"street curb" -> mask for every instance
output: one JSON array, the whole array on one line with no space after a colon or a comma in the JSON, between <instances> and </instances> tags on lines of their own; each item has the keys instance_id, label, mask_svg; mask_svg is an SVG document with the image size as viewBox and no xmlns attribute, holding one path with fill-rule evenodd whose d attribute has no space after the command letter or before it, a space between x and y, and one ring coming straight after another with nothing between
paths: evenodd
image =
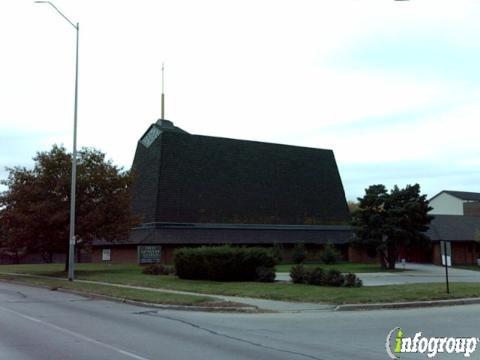
<instances>
[{"instance_id":1,"label":"street curb","mask_svg":"<svg viewBox=\"0 0 480 360\"><path fill-rule=\"evenodd\" d=\"M222 307L193 305L175 305L150 303L92 293L63 288L58 288L52 289L52 287L33 284L28 284L10 279L0 279L2 281L28 286L38 287L70 293L86 297L103 299L116 302L139 306L168 310L200 311L207 312L225 312L248 313L277 313L282 311L267 310L254 305L247 305L243 307L229 306ZM413 308L436 307L480 304L480 297L478 298L466 298L439 300L389 303L350 304L334 305L328 311L363 311L389 309L404 309ZM50 277L27 274L1 273L7 275L44 278L52 278ZM215 298L215 295L207 294L198 294L198 296L207 296ZM301 312L304 310L291 311L294 312Z\"/></svg>"},{"instance_id":2,"label":"street curb","mask_svg":"<svg viewBox=\"0 0 480 360\"><path fill-rule=\"evenodd\" d=\"M254 306L236 307L220 307L210 306L188 305L183 305L161 304L144 302L115 297L99 294L83 292L69 289L58 288L57 291L73 294L86 297L105 300L143 307L149 307L166 310L200 311L209 312L228 312L251 313L263 312Z\"/></svg>"},{"instance_id":3,"label":"street curb","mask_svg":"<svg viewBox=\"0 0 480 360\"><path fill-rule=\"evenodd\" d=\"M403 302L393 303L385 303L363 304L350 304L338 305L333 311L357 311L362 310L366 311L370 310L393 309L421 308L426 307L433 307L450 306L461 305L480 304L480 298L463 298L459 299L438 300L426 301Z\"/></svg>"},{"instance_id":4,"label":"street curb","mask_svg":"<svg viewBox=\"0 0 480 360\"><path fill-rule=\"evenodd\" d=\"M271 311L260 309L256 306L250 305L243 307L231 307L225 306L221 307L192 305L183 305L161 304L144 302L126 299L127 298L120 298L99 294L79 291L71 289L61 288L63 287L54 288L47 286L36 284L29 284L14 280L0 279L0 281L20 285L46 289L52 291L57 291L94 299L99 299L142 307L149 307L158 309L169 310L196 311L208 312L253 313L267 313Z\"/></svg>"}]
</instances>

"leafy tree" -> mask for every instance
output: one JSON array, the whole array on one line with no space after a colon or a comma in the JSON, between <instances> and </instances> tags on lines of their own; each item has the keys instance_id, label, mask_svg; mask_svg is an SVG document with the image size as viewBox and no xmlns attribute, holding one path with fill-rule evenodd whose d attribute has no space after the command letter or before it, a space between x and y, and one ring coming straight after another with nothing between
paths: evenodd
<instances>
[{"instance_id":1,"label":"leafy tree","mask_svg":"<svg viewBox=\"0 0 480 360\"><path fill-rule=\"evenodd\" d=\"M21 167L9 168L9 178L0 182L9 188L0 195L0 220L4 235L1 247L16 249L26 249L30 252L40 253L47 262L52 260L53 253L64 252L68 255L69 217L71 170L71 155L61 146L54 145L50 151L40 152L33 158L35 164L32 170ZM105 154L95 149L84 148L78 152L77 169L76 214L76 228L77 248L88 247L93 239L102 239L113 240L126 237L135 220L130 211L130 197L128 189L133 176L105 159Z\"/></svg>"},{"instance_id":2,"label":"leafy tree","mask_svg":"<svg viewBox=\"0 0 480 360\"><path fill-rule=\"evenodd\" d=\"M293 249L292 255L292 259L295 264L299 264L304 262L306 258L307 254L306 252L305 245L302 243L296 243Z\"/></svg>"},{"instance_id":3,"label":"leafy tree","mask_svg":"<svg viewBox=\"0 0 480 360\"><path fill-rule=\"evenodd\" d=\"M18 264L20 260L26 253L26 248L18 236L12 236L13 229L10 225L10 218L5 211L0 211L0 256L5 256L11 259L14 263ZM21 226L16 229L21 231Z\"/></svg>"},{"instance_id":4,"label":"leafy tree","mask_svg":"<svg viewBox=\"0 0 480 360\"><path fill-rule=\"evenodd\" d=\"M383 268L394 269L400 246L408 247L414 244L428 244L428 237L424 234L433 216L427 214L431 209L425 195L420 195L420 185L414 185L407 185L403 190L395 186L389 193L383 185L372 185L367 189L363 198L359 198L359 209L353 215L352 223L355 227L356 236L355 243L367 250L376 250Z\"/></svg>"},{"instance_id":5,"label":"leafy tree","mask_svg":"<svg viewBox=\"0 0 480 360\"><path fill-rule=\"evenodd\" d=\"M324 249L320 256L321 261L326 264L335 264L340 259L341 255L334 245L330 244L326 244L328 245L325 245Z\"/></svg>"},{"instance_id":6,"label":"leafy tree","mask_svg":"<svg viewBox=\"0 0 480 360\"><path fill-rule=\"evenodd\" d=\"M359 203L354 201L347 201L347 205L351 214L352 214L357 211L359 207Z\"/></svg>"},{"instance_id":7,"label":"leafy tree","mask_svg":"<svg viewBox=\"0 0 480 360\"><path fill-rule=\"evenodd\" d=\"M277 263L280 263L283 259L283 254L284 250L282 244L275 242L274 243L272 247L272 253Z\"/></svg>"}]
</instances>

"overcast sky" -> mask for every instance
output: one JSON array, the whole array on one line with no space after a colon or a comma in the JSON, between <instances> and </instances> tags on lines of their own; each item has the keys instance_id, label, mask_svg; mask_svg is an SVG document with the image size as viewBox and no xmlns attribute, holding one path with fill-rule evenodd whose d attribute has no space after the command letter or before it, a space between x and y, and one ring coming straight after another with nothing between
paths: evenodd
<instances>
[{"instance_id":1,"label":"overcast sky","mask_svg":"<svg viewBox=\"0 0 480 360\"><path fill-rule=\"evenodd\" d=\"M430 197L442 190L480 191L480 153L478 123L480 116L480 0L422 0L398 1L383 0L247 1L158 1L56 0L54 4L75 22L80 21L79 121L78 145L102 149L114 163L130 168L138 139L152 122L160 117L161 63L165 61L166 118L190 133L332 149L335 153L347 198L356 199L371 184L382 183L388 186L418 183ZM72 148L75 30L48 5L25 0L0 0L0 178L6 178L5 166L31 166L36 150L48 150L54 142Z\"/></svg>"}]
</instances>

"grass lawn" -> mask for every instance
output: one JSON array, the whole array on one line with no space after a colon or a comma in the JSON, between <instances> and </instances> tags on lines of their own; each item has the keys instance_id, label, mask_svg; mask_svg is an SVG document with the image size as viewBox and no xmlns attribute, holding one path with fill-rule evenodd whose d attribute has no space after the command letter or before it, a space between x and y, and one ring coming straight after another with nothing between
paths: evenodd
<instances>
[{"instance_id":1,"label":"grass lawn","mask_svg":"<svg viewBox=\"0 0 480 360\"><path fill-rule=\"evenodd\" d=\"M213 303L214 299L210 297L179 294L164 293L133 289L113 287L112 286L71 282L63 280L39 278L22 276L15 276L5 275L0 273L0 279L7 280L11 280L29 285L42 286L47 287L53 290L60 288L73 290L87 294L102 295L124 299L161 304L186 305L195 305L204 304L209 302Z\"/></svg>"},{"instance_id":2,"label":"grass lawn","mask_svg":"<svg viewBox=\"0 0 480 360\"><path fill-rule=\"evenodd\" d=\"M450 295L445 294L445 285L441 283L398 285L355 288L338 288L286 283L227 282L182 280L172 276L155 276L142 274L139 265L113 264L77 264L76 278L81 279L158 288L178 290L208 294L216 294L271 299L275 300L296 301L338 304L347 303L364 303L410 301L415 300L428 300L469 297L480 297L480 283L452 283ZM13 272L65 277L62 264L44 264L40 265L0 265L0 272ZM90 288L85 284L77 283L79 288ZM59 280L59 286L64 287L66 282ZM199 299L189 299L188 301L195 301ZM163 296L163 294L155 294L155 296Z\"/></svg>"},{"instance_id":3,"label":"grass lawn","mask_svg":"<svg viewBox=\"0 0 480 360\"><path fill-rule=\"evenodd\" d=\"M320 267L326 270L332 269L336 269L343 273L362 273L385 272L400 272L405 270L401 269L390 270L382 269L379 264L375 263L348 263L339 263L331 265L320 263L308 263L304 264L305 268L311 268ZM296 265L294 264L281 264L276 266L277 272L290 272L291 267Z\"/></svg>"}]
</instances>

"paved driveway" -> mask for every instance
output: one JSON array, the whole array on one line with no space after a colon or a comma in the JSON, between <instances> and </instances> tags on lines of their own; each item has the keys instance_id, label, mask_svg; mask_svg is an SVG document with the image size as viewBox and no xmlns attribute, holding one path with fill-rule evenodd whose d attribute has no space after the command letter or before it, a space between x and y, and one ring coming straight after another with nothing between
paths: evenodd
<instances>
[{"instance_id":1,"label":"paved driveway","mask_svg":"<svg viewBox=\"0 0 480 360\"><path fill-rule=\"evenodd\" d=\"M357 274L363 282L365 286L371 286L390 285L416 283L445 282L445 271L444 267L433 265L406 263L406 269L410 271L395 273L361 273ZM480 271L475 271L452 268L449 268L449 282L480 282ZM286 281L290 280L288 273L277 273L277 280L282 280ZM402 264L397 264L397 268L401 268Z\"/></svg>"},{"instance_id":2,"label":"paved driveway","mask_svg":"<svg viewBox=\"0 0 480 360\"><path fill-rule=\"evenodd\" d=\"M441 282L445 282L445 268L440 266L423 264L418 264L406 263L406 269L410 271L395 273L368 273L358 274L358 275L366 286L390 285L396 284L419 283ZM450 282L480 282L480 272L468 270L452 268L450 267L448 270ZM401 268L402 264L397 264L397 268Z\"/></svg>"}]
</instances>

